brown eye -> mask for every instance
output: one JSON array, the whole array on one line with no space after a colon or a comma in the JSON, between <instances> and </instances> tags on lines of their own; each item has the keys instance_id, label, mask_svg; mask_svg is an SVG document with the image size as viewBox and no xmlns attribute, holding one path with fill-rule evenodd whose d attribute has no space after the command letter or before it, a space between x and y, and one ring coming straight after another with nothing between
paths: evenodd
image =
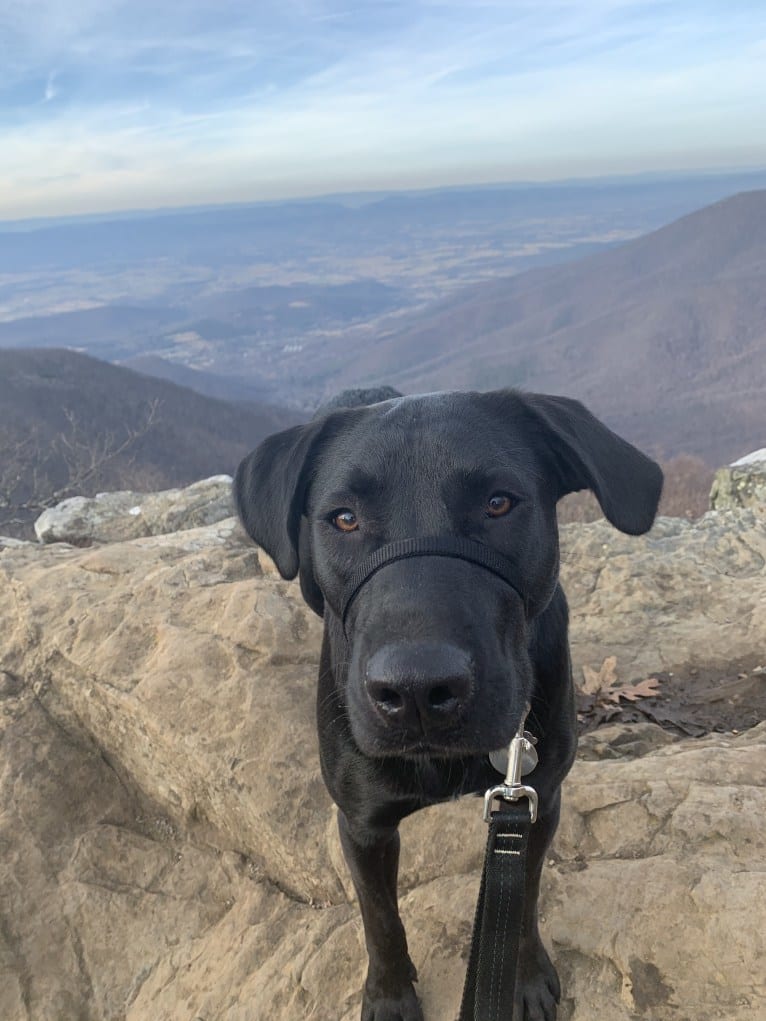
<instances>
[{"instance_id":1,"label":"brown eye","mask_svg":"<svg viewBox=\"0 0 766 1021\"><path fill-rule=\"evenodd\" d=\"M486 513L488 517L497 518L501 517L509 513L513 506L513 500L507 493L496 493L491 496L488 501L486 507Z\"/></svg>"},{"instance_id":2,"label":"brown eye","mask_svg":"<svg viewBox=\"0 0 766 1021\"><path fill-rule=\"evenodd\" d=\"M358 522L354 513L348 509L342 509L334 514L331 520L333 525L339 530L347 533L352 532L358 529Z\"/></svg>"}]
</instances>

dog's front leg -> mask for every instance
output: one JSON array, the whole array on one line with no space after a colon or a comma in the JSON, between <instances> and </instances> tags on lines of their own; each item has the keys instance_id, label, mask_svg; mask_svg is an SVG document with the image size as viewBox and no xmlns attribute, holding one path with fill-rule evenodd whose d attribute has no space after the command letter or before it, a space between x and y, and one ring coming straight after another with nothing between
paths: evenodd
<instances>
[{"instance_id":1,"label":"dog's front leg","mask_svg":"<svg viewBox=\"0 0 766 1021\"><path fill-rule=\"evenodd\" d=\"M369 960L369 969L365 985L361 1021L424 1021L413 985L417 975L409 956L405 932L399 913L397 890L399 851L399 836L397 828L380 834L357 833L343 811L338 814L341 844L359 900Z\"/></svg>"},{"instance_id":2,"label":"dog's front leg","mask_svg":"<svg viewBox=\"0 0 766 1021\"><path fill-rule=\"evenodd\" d=\"M538 930L538 903L540 880L546 854L558 824L560 809L560 793L558 792L531 828L528 848L525 901L522 925L522 936L519 951L514 1017L519 1021L555 1021L560 993L560 986L557 973L543 944Z\"/></svg>"}]
</instances>

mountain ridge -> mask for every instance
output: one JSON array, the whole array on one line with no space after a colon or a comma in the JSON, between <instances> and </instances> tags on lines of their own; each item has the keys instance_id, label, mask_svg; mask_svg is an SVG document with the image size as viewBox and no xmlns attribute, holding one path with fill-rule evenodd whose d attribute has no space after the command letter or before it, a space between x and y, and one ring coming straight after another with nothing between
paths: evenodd
<instances>
[{"instance_id":1,"label":"mountain ridge","mask_svg":"<svg viewBox=\"0 0 766 1021\"><path fill-rule=\"evenodd\" d=\"M93 495L96 491L111 488L146 490L183 485L208 476L233 471L242 457L269 434L296 423L302 417L295 412L261 403L236 404L203 395L180 385L64 349L0 349L0 530L11 525L28 532L30 523L48 503L52 495Z\"/></svg>"},{"instance_id":2,"label":"mountain ridge","mask_svg":"<svg viewBox=\"0 0 766 1021\"><path fill-rule=\"evenodd\" d=\"M437 306L408 317L409 325L380 337L355 360L354 374L341 370L340 384L386 382L406 390L453 388L483 389L507 384L579 397L636 441L668 454L685 452L702 456L711 463L729 460L766 433L766 411L761 397L766 375L766 189L733 196L632 241L585 258L464 288ZM737 429L731 402L737 402L742 427ZM687 405L670 415L674 401ZM667 437L654 426L661 422Z\"/></svg>"}]
</instances>

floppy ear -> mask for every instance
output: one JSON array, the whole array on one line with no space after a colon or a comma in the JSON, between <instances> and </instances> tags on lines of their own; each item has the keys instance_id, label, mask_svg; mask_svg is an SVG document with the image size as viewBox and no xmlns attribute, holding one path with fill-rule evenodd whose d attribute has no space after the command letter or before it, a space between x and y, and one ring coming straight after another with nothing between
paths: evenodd
<instances>
[{"instance_id":1,"label":"floppy ear","mask_svg":"<svg viewBox=\"0 0 766 1021\"><path fill-rule=\"evenodd\" d=\"M313 567L313 555L311 541L311 533L305 516L300 518L299 531L299 577L301 592L306 603L319 617L323 617L324 609L324 596L316 580Z\"/></svg>"},{"instance_id":2,"label":"floppy ear","mask_svg":"<svg viewBox=\"0 0 766 1021\"><path fill-rule=\"evenodd\" d=\"M322 419L285 430L269 437L242 461L237 470L233 485L234 502L240 519L247 533L271 556L283 578L292 580L298 572L300 524L310 477L312 456L328 420Z\"/></svg>"},{"instance_id":3,"label":"floppy ear","mask_svg":"<svg viewBox=\"0 0 766 1021\"><path fill-rule=\"evenodd\" d=\"M606 427L578 401L562 397L533 394L518 394L523 403L544 430L546 443L554 458L560 489L558 496L584 489L593 490L607 519L618 529L632 535L642 534L650 529L655 517L662 489L663 475L659 465Z\"/></svg>"}]
</instances>

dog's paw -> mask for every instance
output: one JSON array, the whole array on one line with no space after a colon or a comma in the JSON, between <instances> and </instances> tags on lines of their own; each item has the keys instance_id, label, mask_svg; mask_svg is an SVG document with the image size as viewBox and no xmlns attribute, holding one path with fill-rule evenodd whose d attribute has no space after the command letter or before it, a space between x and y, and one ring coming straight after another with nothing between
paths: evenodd
<instances>
[{"instance_id":1,"label":"dog's paw","mask_svg":"<svg viewBox=\"0 0 766 1021\"><path fill-rule=\"evenodd\" d=\"M413 987L411 983L396 996L374 996L366 989L364 995L361 1017L361 1021L424 1021L423 1014Z\"/></svg>"},{"instance_id":2,"label":"dog's paw","mask_svg":"<svg viewBox=\"0 0 766 1021\"><path fill-rule=\"evenodd\" d=\"M538 942L530 951L523 953L519 963L514 1015L517 1021L556 1021L557 1009L561 991L557 973L542 943Z\"/></svg>"}]
</instances>

